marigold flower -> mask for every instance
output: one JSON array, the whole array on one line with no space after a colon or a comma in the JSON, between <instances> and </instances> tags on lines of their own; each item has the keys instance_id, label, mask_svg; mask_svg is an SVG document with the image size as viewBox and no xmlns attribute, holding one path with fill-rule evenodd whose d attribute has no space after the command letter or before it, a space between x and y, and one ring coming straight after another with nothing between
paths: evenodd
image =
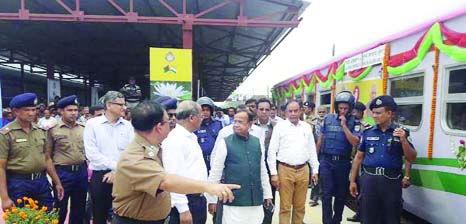
<instances>
[{"instance_id":1,"label":"marigold flower","mask_svg":"<svg viewBox=\"0 0 466 224\"><path fill-rule=\"evenodd\" d=\"M10 210L8 209L6 209L5 212L6 213L10 212Z\"/></svg>"},{"instance_id":2,"label":"marigold flower","mask_svg":"<svg viewBox=\"0 0 466 224\"><path fill-rule=\"evenodd\" d=\"M37 204L36 206L35 204L32 209L35 210L39 209L38 208Z\"/></svg>"},{"instance_id":3,"label":"marigold flower","mask_svg":"<svg viewBox=\"0 0 466 224\"><path fill-rule=\"evenodd\" d=\"M33 202L36 204L40 203L36 200Z\"/></svg>"},{"instance_id":4,"label":"marigold flower","mask_svg":"<svg viewBox=\"0 0 466 224\"><path fill-rule=\"evenodd\" d=\"M12 208L12 213L14 213L14 214L18 212L17 208L15 207Z\"/></svg>"},{"instance_id":5,"label":"marigold flower","mask_svg":"<svg viewBox=\"0 0 466 224\"><path fill-rule=\"evenodd\" d=\"M47 223L50 221L49 217L48 219L47 217L44 221Z\"/></svg>"},{"instance_id":6,"label":"marigold flower","mask_svg":"<svg viewBox=\"0 0 466 224\"><path fill-rule=\"evenodd\" d=\"M38 215L34 218L37 220L38 220L42 217L39 215Z\"/></svg>"},{"instance_id":7,"label":"marigold flower","mask_svg":"<svg viewBox=\"0 0 466 224\"><path fill-rule=\"evenodd\" d=\"M58 219L54 219L53 222L53 224L58 224L59 223Z\"/></svg>"},{"instance_id":8,"label":"marigold flower","mask_svg":"<svg viewBox=\"0 0 466 224\"><path fill-rule=\"evenodd\" d=\"M17 198L17 203L21 204L22 202L23 204L23 201L20 197L18 200Z\"/></svg>"},{"instance_id":9,"label":"marigold flower","mask_svg":"<svg viewBox=\"0 0 466 224\"><path fill-rule=\"evenodd\" d=\"M26 200L24 201L28 200L28 197L24 196L23 199L24 200Z\"/></svg>"},{"instance_id":10,"label":"marigold flower","mask_svg":"<svg viewBox=\"0 0 466 224\"><path fill-rule=\"evenodd\" d=\"M7 213L4 213L3 215L3 219L6 220L8 220L9 217Z\"/></svg>"},{"instance_id":11,"label":"marigold flower","mask_svg":"<svg viewBox=\"0 0 466 224\"><path fill-rule=\"evenodd\" d=\"M25 205L26 208L31 208L31 205L27 204L29 205Z\"/></svg>"}]
</instances>

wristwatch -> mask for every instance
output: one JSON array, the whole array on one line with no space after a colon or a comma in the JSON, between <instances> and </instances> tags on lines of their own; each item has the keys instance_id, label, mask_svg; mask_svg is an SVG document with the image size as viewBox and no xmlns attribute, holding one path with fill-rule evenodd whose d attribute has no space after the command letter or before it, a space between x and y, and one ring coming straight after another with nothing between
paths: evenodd
<instances>
[{"instance_id":1,"label":"wristwatch","mask_svg":"<svg viewBox=\"0 0 466 224\"><path fill-rule=\"evenodd\" d=\"M404 176L403 179L410 180L410 177L408 176Z\"/></svg>"}]
</instances>

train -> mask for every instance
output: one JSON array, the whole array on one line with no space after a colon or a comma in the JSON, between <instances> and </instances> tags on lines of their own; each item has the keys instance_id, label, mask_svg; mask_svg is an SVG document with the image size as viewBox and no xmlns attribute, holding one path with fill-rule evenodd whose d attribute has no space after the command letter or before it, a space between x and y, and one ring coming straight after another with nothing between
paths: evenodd
<instances>
[{"instance_id":1,"label":"train","mask_svg":"<svg viewBox=\"0 0 466 224\"><path fill-rule=\"evenodd\" d=\"M324 64L305 71L275 85L272 89L272 95L275 102L281 105L290 100L310 100L315 102L317 106L324 105L332 112L334 95L343 90L352 91L357 100L367 104L378 95L388 94L394 97L398 105L397 120L401 125L410 129L412 140L418 154L411 171L411 187L403 190L403 209L431 223L463 224L466 219L466 185L466 154L465 150L466 130L466 7L437 19L425 23L401 33L391 36L348 54L333 58ZM366 120L371 123L370 111L366 111Z\"/></svg>"}]
</instances>

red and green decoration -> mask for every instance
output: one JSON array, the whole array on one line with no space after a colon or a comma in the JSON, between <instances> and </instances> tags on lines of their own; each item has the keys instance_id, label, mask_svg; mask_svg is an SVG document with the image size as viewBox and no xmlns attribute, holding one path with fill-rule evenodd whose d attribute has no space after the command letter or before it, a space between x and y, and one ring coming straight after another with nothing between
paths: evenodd
<instances>
[{"instance_id":1,"label":"red and green decoration","mask_svg":"<svg viewBox=\"0 0 466 224\"><path fill-rule=\"evenodd\" d=\"M438 23L434 23L428 31L421 36L412 49L402 53L390 56L387 66L388 74L395 75L401 75L409 72L416 68L422 62L429 51L436 47L443 53L454 60L460 62L466 62L466 33L461 33L448 29L444 24ZM277 87L271 92L276 99L280 100L284 97L290 97L298 92L313 92L316 81L322 88L329 88L333 80L342 80L344 75L344 62L329 64L327 75L323 75L320 70L316 70L301 76ZM355 81L359 81L365 78L372 70L372 66L360 69L347 73L348 77Z\"/></svg>"}]
</instances>

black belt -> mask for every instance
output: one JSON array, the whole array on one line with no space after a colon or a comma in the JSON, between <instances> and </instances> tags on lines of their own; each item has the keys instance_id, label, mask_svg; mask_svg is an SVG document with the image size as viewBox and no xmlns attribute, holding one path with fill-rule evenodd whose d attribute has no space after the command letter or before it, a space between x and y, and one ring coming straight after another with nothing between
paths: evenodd
<instances>
[{"instance_id":1,"label":"black belt","mask_svg":"<svg viewBox=\"0 0 466 224\"><path fill-rule=\"evenodd\" d=\"M31 180L35 180L40 179L46 177L46 174L45 169L44 171L31 173L25 174L8 171L6 171L7 177L7 178L18 179Z\"/></svg>"},{"instance_id":2,"label":"black belt","mask_svg":"<svg viewBox=\"0 0 466 224\"><path fill-rule=\"evenodd\" d=\"M87 168L86 163L80 163L82 164L66 165L55 165L55 168L58 169L67 171L71 172L75 172L80 171Z\"/></svg>"},{"instance_id":3,"label":"black belt","mask_svg":"<svg viewBox=\"0 0 466 224\"><path fill-rule=\"evenodd\" d=\"M165 219L156 221L147 221L134 219L126 217L123 217L115 214L114 217L114 219L118 220L118 223L133 224L163 224L165 221Z\"/></svg>"},{"instance_id":4,"label":"black belt","mask_svg":"<svg viewBox=\"0 0 466 224\"><path fill-rule=\"evenodd\" d=\"M352 157L344 155L339 155L323 153L320 155L323 157L320 157L328 160L337 161L350 161Z\"/></svg>"},{"instance_id":5,"label":"black belt","mask_svg":"<svg viewBox=\"0 0 466 224\"><path fill-rule=\"evenodd\" d=\"M375 167L363 166L363 171L368 174L371 175L382 176L386 176L390 178L399 178L401 175L401 169L388 168L380 167Z\"/></svg>"},{"instance_id":6,"label":"black belt","mask_svg":"<svg viewBox=\"0 0 466 224\"><path fill-rule=\"evenodd\" d=\"M279 161L278 162L278 163L286 167L287 167L295 169L300 169L307 165L307 163L296 165L292 165Z\"/></svg>"}]
</instances>

